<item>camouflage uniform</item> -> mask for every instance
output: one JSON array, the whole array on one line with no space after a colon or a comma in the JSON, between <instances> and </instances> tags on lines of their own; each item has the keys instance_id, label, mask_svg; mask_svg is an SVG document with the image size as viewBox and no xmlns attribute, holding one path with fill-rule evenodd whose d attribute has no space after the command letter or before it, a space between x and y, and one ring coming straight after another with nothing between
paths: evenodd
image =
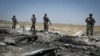
<instances>
[{"instance_id":1,"label":"camouflage uniform","mask_svg":"<svg viewBox=\"0 0 100 56\"><path fill-rule=\"evenodd\" d=\"M36 29L35 28L36 18L34 14L33 17L31 19L32 23L31 30L32 32L34 27L34 32Z\"/></svg>"},{"instance_id":2,"label":"camouflage uniform","mask_svg":"<svg viewBox=\"0 0 100 56\"><path fill-rule=\"evenodd\" d=\"M16 25L18 22L15 16L12 17L12 23L13 21L12 25L12 29L15 29L16 27Z\"/></svg>"},{"instance_id":3,"label":"camouflage uniform","mask_svg":"<svg viewBox=\"0 0 100 56\"><path fill-rule=\"evenodd\" d=\"M92 19L92 14L89 14L89 18L88 16L85 21L87 23L87 27L86 31L87 35L93 35L93 28L95 21L93 17Z\"/></svg>"},{"instance_id":4,"label":"camouflage uniform","mask_svg":"<svg viewBox=\"0 0 100 56\"><path fill-rule=\"evenodd\" d=\"M47 14L44 14L43 21L44 19L44 31L48 31L49 26L48 22L50 22L51 25L51 22L47 16Z\"/></svg>"}]
</instances>

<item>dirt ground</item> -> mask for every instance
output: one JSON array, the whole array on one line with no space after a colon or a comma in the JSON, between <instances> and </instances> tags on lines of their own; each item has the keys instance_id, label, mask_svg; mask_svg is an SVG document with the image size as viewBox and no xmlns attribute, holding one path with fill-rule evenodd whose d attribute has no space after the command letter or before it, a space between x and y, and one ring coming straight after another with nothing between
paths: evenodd
<instances>
[{"instance_id":1,"label":"dirt ground","mask_svg":"<svg viewBox=\"0 0 100 56\"><path fill-rule=\"evenodd\" d=\"M49 26L49 31L57 31L70 35L72 35L79 31L86 32L86 25L81 25L67 24L63 24L57 23L53 23L53 24ZM100 36L100 26L96 26L95 24L94 29L94 35L99 36ZM19 26L24 26L30 28L31 28L31 23L27 22L21 22L16 26L21 25ZM0 22L0 26L12 27L10 26L12 25L11 22ZM43 23L36 23L36 30L43 30Z\"/></svg>"},{"instance_id":2,"label":"dirt ground","mask_svg":"<svg viewBox=\"0 0 100 56\"><path fill-rule=\"evenodd\" d=\"M66 34L71 35L72 35L79 31L86 32L86 26L84 25L79 25L67 24L54 24L49 27L50 28L49 31L55 31L53 30L58 31L59 31ZM99 35L100 33L100 26L94 26L94 35ZM37 26L37 29L42 28L43 28L43 25L37 24L36 28Z\"/></svg>"}]
</instances>

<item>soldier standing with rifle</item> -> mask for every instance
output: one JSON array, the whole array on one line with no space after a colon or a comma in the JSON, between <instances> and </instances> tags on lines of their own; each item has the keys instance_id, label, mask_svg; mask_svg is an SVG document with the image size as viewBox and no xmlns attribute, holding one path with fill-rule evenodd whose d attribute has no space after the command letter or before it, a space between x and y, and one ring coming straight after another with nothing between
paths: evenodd
<instances>
[{"instance_id":1,"label":"soldier standing with rifle","mask_svg":"<svg viewBox=\"0 0 100 56\"><path fill-rule=\"evenodd\" d=\"M44 19L44 31L45 31L49 32L48 31L49 26L48 21L51 25L51 22L47 16L47 14L44 14L43 21Z\"/></svg>"},{"instance_id":2,"label":"soldier standing with rifle","mask_svg":"<svg viewBox=\"0 0 100 56\"><path fill-rule=\"evenodd\" d=\"M34 13L33 16L31 19L32 23L31 30L32 32L34 27L34 32L36 30L35 26L36 22L36 18Z\"/></svg>"},{"instance_id":3,"label":"soldier standing with rifle","mask_svg":"<svg viewBox=\"0 0 100 56\"><path fill-rule=\"evenodd\" d=\"M12 25L12 29L15 29L16 27L16 25L18 22L15 15L12 17L12 23L13 21Z\"/></svg>"},{"instance_id":4,"label":"soldier standing with rifle","mask_svg":"<svg viewBox=\"0 0 100 56\"><path fill-rule=\"evenodd\" d=\"M87 23L87 27L86 31L87 35L91 35L92 37L93 33L93 28L95 21L95 20L92 16L94 15L91 13L90 12L89 17L86 18L85 22Z\"/></svg>"}]
</instances>

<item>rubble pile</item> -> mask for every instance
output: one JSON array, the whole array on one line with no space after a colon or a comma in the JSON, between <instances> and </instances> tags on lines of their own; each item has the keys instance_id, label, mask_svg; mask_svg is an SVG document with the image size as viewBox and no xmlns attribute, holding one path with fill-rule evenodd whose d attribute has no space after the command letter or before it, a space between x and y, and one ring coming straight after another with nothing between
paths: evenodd
<instances>
[{"instance_id":1,"label":"rubble pile","mask_svg":"<svg viewBox=\"0 0 100 56\"><path fill-rule=\"evenodd\" d=\"M60 39L62 37L58 34L49 32L49 33L37 32L36 34L38 37L37 42L50 42L55 41Z\"/></svg>"},{"instance_id":2,"label":"rubble pile","mask_svg":"<svg viewBox=\"0 0 100 56\"><path fill-rule=\"evenodd\" d=\"M49 32L37 31L33 33L31 31L25 30L24 31L20 29L3 28L2 28L0 28L0 56L100 56L100 37L98 36L83 36L82 34L78 36L68 36L67 34L67 36L60 34L56 32L57 33L51 32Z\"/></svg>"}]
</instances>

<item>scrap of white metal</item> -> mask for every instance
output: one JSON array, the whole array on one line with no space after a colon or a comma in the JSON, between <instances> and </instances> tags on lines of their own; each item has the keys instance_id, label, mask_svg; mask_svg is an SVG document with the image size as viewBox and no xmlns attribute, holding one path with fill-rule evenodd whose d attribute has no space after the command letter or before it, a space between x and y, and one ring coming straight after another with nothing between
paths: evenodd
<instances>
[{"instance_id":1,"label":"scrap of white metal","mask_svg":"<svg viewBox=\"0 0 100 56\"><path fill-rule=\"evenodd\" d=\"M53 51L57 49L58 48L49 48L43 49L43 48L35 51L29 52L25 52L27 53L22 54L22 56L29 56L34 55L45 52L46 51L48 51L53 50Z\"/></svg>"}]
</instances>

